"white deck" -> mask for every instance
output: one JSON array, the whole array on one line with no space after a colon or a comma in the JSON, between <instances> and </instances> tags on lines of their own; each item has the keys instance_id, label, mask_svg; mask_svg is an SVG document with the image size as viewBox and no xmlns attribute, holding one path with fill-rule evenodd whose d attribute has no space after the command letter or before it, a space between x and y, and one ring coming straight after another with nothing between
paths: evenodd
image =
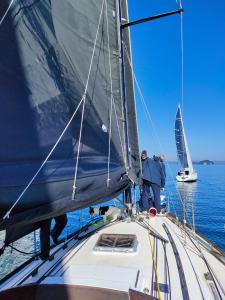
<instances>
[{"instance_id":1,"label":"white deck","mask_svg":"<svg viewBox=\"0 0 225 300\"><path fill-rule=\"evenodd\" d=\"M54 256L54 260L43 263L39 260L33 262L23 270L16 276L7 281L0 289L4 288L38 282L41 284L62 284L81 285L108 288L115 290L127 291L131 288L158 297L156 286L156 273L153 265L152 254L149 239L148 230L136 222L120 221L103 228L86 239L78 241L73 239L69 241L66 249L58 251ZM163 242L158 238L151 236L151 240L154 248L154 258L157 265L157 269L161 293L161 299L202 299L221 299L216 297L216 289L218 289L221 297L225 299L224 289L225 285L225 265L201 246L193 240L196 245L196 247L187 236L182 229L172 222L166 217L156 217L150 221L151 228L169 242ZM95 252L93 249L101 233L128 234L136 234L138 241L138 246L136 253L115 253ZM185 289L181 287L181 281L184 286L184 280L181 275L180 265L176 257L163 224L165 224L175 243L184 272L184 275L187 287L187 294L185 294ZM215 285L208 274L208 281L205 276L209 271L197 247L201 247L203 255L206 259L212 275L216 283ZM29 276L30 271L40 265L37 275ZM140 214L139 216L147 225L148 219ZM214 295L211 290L215 290ZM53 252L60 248L58 247Z\"/></svg>"}]
</instances>

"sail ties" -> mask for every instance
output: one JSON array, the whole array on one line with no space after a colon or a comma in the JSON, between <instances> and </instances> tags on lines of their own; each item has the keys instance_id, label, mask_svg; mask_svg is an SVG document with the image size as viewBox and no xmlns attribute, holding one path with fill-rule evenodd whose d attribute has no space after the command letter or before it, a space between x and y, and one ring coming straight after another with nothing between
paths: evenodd
<instances>
[{"instance_id":1,"label":"sail ties","mask_svg":"<svg viewBox=\"0 0 225 300\"><path fill-rule=\"evenodd\" d=\"M86 98L89 82L91 72L93 64L95 51L96 47L99 30L102 17L105 0L103 0L102 3L97 29L92 52L90 64L84 93L83 98L84 98L82 110L81 120L79 136L78 144L78 148L77 153L75 170L74 177L74 181L72 195L72 201L76 200L75 199L76 189L77 188L76 185L78 169L80 152L81 144L82 133L84 116L84 112L85 108Z\"/></svg>"}]
</instances>

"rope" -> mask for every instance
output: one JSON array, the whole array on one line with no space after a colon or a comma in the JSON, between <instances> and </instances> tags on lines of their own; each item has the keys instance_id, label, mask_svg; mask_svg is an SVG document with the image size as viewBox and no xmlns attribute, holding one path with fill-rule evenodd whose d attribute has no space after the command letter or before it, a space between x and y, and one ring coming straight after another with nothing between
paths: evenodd
<instances>
[{"instance_id":1,"label":"rope","mask_svg":"<svg viewBox=\"0 0 225 300\"><path fill-rule=\"evenodd\" d=\"M20 250L17 248L11 245L9 245L7 246L14 250L22 254L27 255L32 255L40 253L38 251L28 252L27 252Z\"/></svg>"},{"instance_id":2,"label":"rope","mask_svg":"<svg viewBox=\"0 0 225 300\"><path fill-rule=\"evenodd\" d=\"M137 79L134 71L131 64L130 58L127 51L126 44L125 46L125 50L128 60L133 76L133 77L135 81L140 98L145 109L145 114L146 112L147 118L148 118L153 129L154 134L160 148L162 149L162 146L160 142L159 137L158 135L149 111L145 100L141 89L139 83ZM170 169L169 165L166 163L169 169ZM172 173L171 169L170 171L171 175L172 175ZM173 202L172 202L174 209L175 209ZM175 213L177 217L176 209L175 212ZM178 194L180 193L177 190ZM172 179L173 177L171 176L171 177ZM180 197L181 199L181 196ZM182 200L181 201L182 203Z\"/></svg>"},{"instance_id":3,"label":"rope","mask_svg":"<svg viewBox=\"0 0 225 300\"><path fill-rule=\"evenodd\" d=\"M155 129L154 123L152 119L145 100L139 84L133 69L131 63L126 46L125 44L125 50L130 67L132 71L135 82L136 83L138 92L143 105L145 109L145 114L146 112L147 117L150 121L150 123L152 126L155 137L161 150L163 149L162 145L159 139L156 128ZM186 221L186 216L190 225L191 225L191 221L187 213L186 212L186 207L184 202L178 189L177 188L175 180L174 181L172 171L170 165L166 162L169 172L175 187L177 192L178 197L183 208L184 216L184 224ZM174 204L172 200L172 204L176 217L178 218L177 212Z\"/></svg>"},{"instance_id":4,"label":"rope","mask_svg":"<svg viewBox=\"0 0 225 300\"><path fill-rule=\"evenodd\" d=\"M9 5L5 13L1 19L0 22L0 26L1 26L9 11L14 1L15 0L12 0Z\"/></svg>"},{"instance_id":5,"label":"rope","mask_svg":"<svg viewBox=\"0 0 225 300\"><path fill-rule=\"evenodd\" d=\"M71 117L69 121L64 129L56 142L49 153L46 158L41 165L37 171L24 189L21 193L17 199L11 207L6 213L3 218L3 220L7 218L9 218L10 214L13 209L18 203L30 186L33 182L44 166L55 149L59 143L64 134L71 123L79 108L81 104L84 100L84 96L83 96L80 101L76 109Z\"/></svg>"},{"instance_id":6,"label":"rope","mask_svg":"<svg viewBox=\"0 0 225 300\"><path fill-rule=\"evenodd\" d=\"M160 289L159 281L158 276L158 271L156 263L154 257L155 255L151 239L151 230L150 223L150 219L149 217L148 224L148 235L151 251L152 255L152 259L155 272L156 278L157 290L159 299L161 300Z\"/></svg>"},{"instance_id":7,"label":"rope","mask_svg":"<svg viewBox=\"0 0 225 300\"><path fill-rule=\"evenodd\" d=\"M183 14L181 11L180 18L180 43L181 49L181 122L184 123L184 50L183 33ZM181 1L177 2L177 4L180 9L182 9L182 6ZM184 150L183 152L183 161L184 159ZM183 133L183 140L184 138L184 132ZM182 131L184 131L183 129L183 127L182 126Z\"/></svg>"},{"instance_id":8,"label":"rope","mask_svg":"<svg viewBox=\"0 0 225 300\"><path fill-rule=\"evenodd\" d=\"M224 294L223 287L220 286L220 283L216 277L216 281L215 278L214 279L215 275L214 273L213 275L213 271L212 271L210 266L202 251L196 236L194 233L194 239L196 243L196 245L194 242L191 237L189 233L187 231L187 234L190 240L197 250L199 251L200 255L204 262L208 270L211 275L213 281L215 285L217 291L220 298L221 299L222 299L219 289L217 285L217 281L219 285L223 292Z\"/></svg>"},{"instance_id":9,"label":"rope","mask_svg":"<svg viewBox=\"0 0 225 300\"><path fill-rule=\"evenodd\" d=\"M181 104L182 102L181 113L182 113L181 122L184 123L184 49L183 32L183 14L181 11L180 18L180 28L181 46ZM184 208L184 227L186 224L186 216L188 217L189 221L190 225L191 224L190 220ZM180 0L178 6L181 8L182 8L182 5ZM184 159L184 151L183 153L183 161ZM184 137L184 131L183 133L183 139ZM192 216L192 221L193 219L193 214ZM186 240L185 241L186 243Z\"/></svg>"},{"instance_id":10,"label":"rope","mask_svg":"<svg viewBox=\"0 0 225 300\"><path fill-rule=\"evenodd\" d=\"M182 103L181 110L183 116L184 114L184 50L183 33L183 12L181 12L180 15L180 28L181 46L181 105ZM182 9L182 4L181 0L176 0L176 1L178 8L178 9Z\"/></svg>"},{"instance_id":11,"label":"rope","mask_svg":"<svg viewBox=\"0 0 225 300\"><path fill-rule=\"evenodd\" d=\"M9 218L10 214L13 209L18 203L28 189L42 169L57 146L74 118L78 110L82 103L83 102L82 114L81 125L84 123L83 122L84 108L89 80L93 62L94 53L95 51L97 38L101 19L103 8L104 0L103 0L102 5L97 32L95 39L94 46L91 59L87 80L84 93L77 107L71 117L69 121L64 129L56 142L43 162L40 167L37 171L24 189L11 207L6 213L3 218L3 220L7 218ZM82 127L83 126L81 126L78 146L78 152L76 165L75 174L75 178L73 187L75 186L77 174L77 170L79 157L80 147L81 137ZM73 194L75 195L75 187L73 190ZM12 1L10 5L12 5Z\"/></svg>"},{"instance_id":12,"label":"rope","mask_svg":"<svg viewBox=\"0 0 225 300\"><path fill-rule=\"evenodd\" d=\"M112 73L111 68L112 70L111 62L111 58L109 40L109 36L108 17L108 13L107 0L105 0L105 9L106 19L107 37L108 54L109 62L109 68L110 86L110 96L111 94L110 101L110 114L109 129L108 148L108 166L107 183L107 187L109 187L110 177L109 172L110 174L110 161L111 149L111 145L112 121L112 112L113 96L113 92L112 77Z\"/></svg>"},{"instance_id":13,"label":"rope","mask_svg":"<svg viewBox=\"0 0 225 300\"><path fill-rule=\"evenodd\" d=\"M86 95L85 94L82 108L82 113L80 129L79 135L78 148L76 162L75 171L74 180L72 196L72 200L76 199L75 198L76 184L77 176L78 166L80 150L81 141L81 137L82 133L83 125L84 111L86 99Z\"/></svg>"},{"instance_id":14,"label":"rope","mask_svg":"<svg viewBox=\"0 0 225 300\"><path fill-rule=\"evenodd\" d=\"M76 162L74 178L73 190L72 195L72 200L75 200L76 186L77 176L79 160L81 143L82 131L83 127L84 111L85 107L86 97L89 81L93 63L94 57L97 41L100 25L101 20L103 11L104 3L105 0L103 0L100 14L98 23L97 30L94 42L94 45L91 58L88 74L87 80L86 84L83 98L84 98L82 110L81 122L79 135L78 146Z\"/></svg>"},{"instance_id":15,"label":"rope","mask_svg":"<svg viewBox=\"0 0 225 300\"><path fill-rule=\"evenodd\" d=\"M139 84L133 69L132 68L131 62L127 52L126 45L125 47L125 51L131 68L135 82L136 83L138 92L143 105L145 109L146 114L149 120L151 125L156 139L160 149L163 153L163 148L156 130L154 123L152 119L149 111L145 100ZM172 171L170 166L166 161L166 164L169 170L169 172L175 187L180 201L183 207L185 207L185 206L180 193L177 189L175 179L174 181ZM172 204L175 211L176 216L177 218L177 213L174 206L173 202L172 200ZM187 215L188 220L190 224L191 224L189 216Z\"/></svg>"}]
</instances>

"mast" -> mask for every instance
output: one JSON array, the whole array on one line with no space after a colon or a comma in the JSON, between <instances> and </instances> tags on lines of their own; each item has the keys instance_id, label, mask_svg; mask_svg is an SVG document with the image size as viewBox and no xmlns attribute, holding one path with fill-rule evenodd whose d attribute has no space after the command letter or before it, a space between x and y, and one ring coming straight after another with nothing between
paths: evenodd
<instances>
[{"instance_id":1,"label":"mast","mask_svg":"<svg viewBox=\"0 0 225 300\"><path fill-rule=\"evenodd\" d=\"M123 30L121 26L123 17L122 10L122 5L121 0L119 0L119 8L118 6L119 11L119 15L120 33L120 44L121 64L121 69L122 89L122 99L123 111L124 125L124 129L125 145L126 149L125 164L127 172L128 172L130 165L129 145L128 129L127 114L127 108L126 103L127 99L126 96L125 72L124 57L123 38Z\"/></svg>"},{"instance_id":2,"label":"mast","mask_svg":"<svg viewBox=\"0 0 225 300\"><path fill-rule=\"evenodd\" d=\"M125 73L124 54L123 37L123 33L122 22L123 18L122 5L121 0L119 0L119 14L120 34L120 43L121 63L121 69L122 89L122 98L123 108L124 128L125 146L126 152L125 159L125 164L127 173L129 172L130 166L130 157L129 140L127 110L127 97L126 90ZM124 192L124 197L125 203L131 203L131 187L129 186Z\"/></svg>"}]
</instances>

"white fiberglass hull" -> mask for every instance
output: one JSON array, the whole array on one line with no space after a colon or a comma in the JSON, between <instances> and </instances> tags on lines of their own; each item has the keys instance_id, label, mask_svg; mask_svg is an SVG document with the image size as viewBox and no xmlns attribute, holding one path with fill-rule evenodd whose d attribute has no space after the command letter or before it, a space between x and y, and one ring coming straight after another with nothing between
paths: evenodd
<instances>
[{"instance_id":1,"label":"white fiberglass hull","mask_svg":"<svg viewBox=\"0 0 225 300\"><path fill-rule=\"evenodd\" d=\"M189 174L181 173L181 174L176 176L176 180L179 182L193 182L197 181L197 174L198 173L194 172Z\"/></svg>"},{"instance_id":2,"label":"white fiberglass hull","mask_svg":"<svg viewBox=\"0 0 225 300\"><path fill-rule=\"evenodd\" d=\"M89 300L112 299L118 300L139 299L165 299L179 300L184 299L197 300L208 299L206 300L225 299L225 293L224 289L225 283L225 265L223 261L223 253L215 248L203 238L173 217L164 215L149 220L145 214L135 215L132 223L129 218L102 226L102 221L87 229L78 236L73 236L62 244L57 246L51 250L52 258L45 261L33 260L17 272L0 284L0 299L21 299L31 299L31 294L36 299L48 299ZM110 241L117 234L117 238L127 236L117 250ZM110 235L109 240L103 236L104 244L95 245L103 235ZM125 243L127 238L132 236L136 238L136 243ZM110 247L103 249L109 241ZM132 298L132 293L137 295Z\"/></svg>"}]
</instances>

